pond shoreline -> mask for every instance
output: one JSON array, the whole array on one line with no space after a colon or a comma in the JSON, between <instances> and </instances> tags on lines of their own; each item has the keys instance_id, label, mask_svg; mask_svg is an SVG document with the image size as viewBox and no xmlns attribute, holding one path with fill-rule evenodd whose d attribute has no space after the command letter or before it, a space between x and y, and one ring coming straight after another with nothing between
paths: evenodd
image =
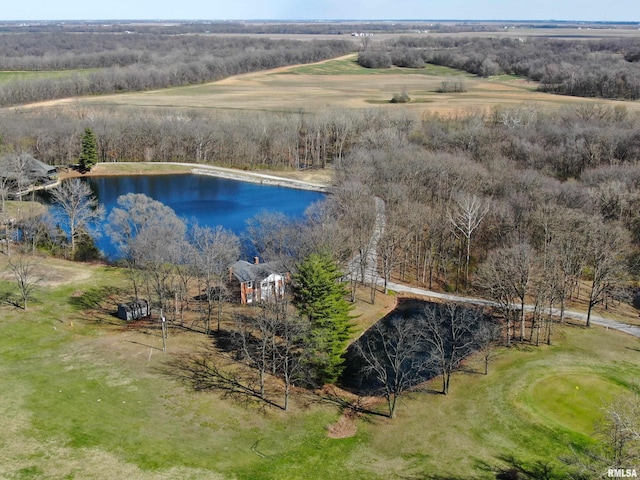
<instances>
[{"instance_id":1,"label":"pond shoreline","mask_svg":"<svg viewBox=\"0 0 640 480\"><path fill-rule=\"evenodd\" d=\"M165 175L190 174L210 176L271 186L275 186L328 193L330 189L330 181L324 178L322 182L313 182L269 174L201 164L170 162L115 162L113 163L98 163L93 170L85 173L72 170L60 173L60 179L106 176L143 175ZM136 166L143 167L139 169L131 168ZM169 166L175 168L165 168Z\"/></svg>"}]
</instances>

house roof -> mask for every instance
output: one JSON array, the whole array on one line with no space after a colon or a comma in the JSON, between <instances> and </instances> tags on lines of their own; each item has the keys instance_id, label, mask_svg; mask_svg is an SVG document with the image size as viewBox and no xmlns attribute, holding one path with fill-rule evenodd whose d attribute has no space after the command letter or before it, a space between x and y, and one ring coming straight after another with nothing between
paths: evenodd
<instances>
[{"instance_id":1,"label":"house roof","mask_svg":"<svg viewBox=\"0 0 640 480\"><path fill-rule=\"evenodd\" d=\"M144 309L148 308L149 304L150 303L146 300L142 299L137 299L139 300L135 300L128 303L119 304L118 307L119 309L123 309L130 312L136 310Z\"/></svg>"},{"instance_id":2,"label":"house roof","mask_svg":"<svg viewBox=\"0 0 640 480\"><path fill-rule=\"evenodd\" d=\"M50 175L55 174L57 170L55 166L49 165L39 160L28 154L20 154L18 157L19 161L13 161L10 159L8 163L8 170L2 175L6 178L17 178L21 175L25 174L31 177L46 177ZM22 171L18 171L20 165L22 165Z\"/></svg>"},{"instance_id":3,"label":"house roof","mask_svg":"<svg viewBox=\"0 0 640 480\"><path fill-rule=\"evenodd\" d=\"M31 172L38 175L47 175L56 172L56 167L47 164L27 154L22 154L21 157Z\"/></svg>"},{"instance_id":4,"label":"house roof","mask_svg":"<svg viewBox=\"0 0 640 480\"><path fill-rule=\"evenodd\" d=\"M231 272L238 281L242 282L262 280L270 275L275 273L279 274L283 272L282 267L272 263L257 263L259 264L251 263L243 260L239 260L232 264L229 268Z\"/></svg>"}]
</instances>

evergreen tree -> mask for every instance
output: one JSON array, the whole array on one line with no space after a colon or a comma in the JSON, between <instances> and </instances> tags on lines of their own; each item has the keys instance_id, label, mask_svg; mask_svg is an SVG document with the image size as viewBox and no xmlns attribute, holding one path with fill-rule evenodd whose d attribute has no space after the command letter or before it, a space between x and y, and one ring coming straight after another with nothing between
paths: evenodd
<instances>
[{"instance_id":1,"label":"evergreen tree","mask_svg":"<svg viewBox=\"0 0 640 480\"><path fill-rule=\"evenodd\" d=\"M313 253L298 265L298 273L293 276L293 302L300 314L308 318L311 326L309 342L311 347L308 352L310 356L309 362L313 369L317 379L321 383L335 383L344 369L344 355L349 339L353 318L349 313L352 307L345 299L348 293L345 286L338 281L342 275L333 259L329 255Z\"/></svg>"},{"instance_id":2,"label":"evergreen tree","mask_svg":"<svg viewBox=\"0 0 640 480\"><path fill-rule=\"evenodd\" d=\"M97 154L95 137L93 131L87 127L84 131L81 138L81 152L79 160L80 168L85 171L89 171L97 162Z\"/></svg>"}]
</instances>

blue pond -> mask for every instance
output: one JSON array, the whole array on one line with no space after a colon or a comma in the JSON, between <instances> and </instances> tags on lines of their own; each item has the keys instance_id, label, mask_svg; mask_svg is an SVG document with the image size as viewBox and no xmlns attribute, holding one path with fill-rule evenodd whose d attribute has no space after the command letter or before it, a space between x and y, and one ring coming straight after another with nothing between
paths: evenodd
<instances>
[{"instance_id":1,"label":"blue pond","mask_svg":"<svg viewBox=\"0 0 640 480\"><path fill-rule=\"evenodd\" d=\"M185 174L181 175L122 176L102 177L92 177L87 179L99 202L104 205L108 215L117 204L117 198L128 193L142 193L172 208L179 217L188 220L195 220L202 226L213 226L221 225L239 235L246 229L246 220L263 211L279 211L290 217L297 218L301 217L308 206L324 198L325 194L318 192L271 186L207 176ZM99 249L109 258L115 258L117 251L107 235L103 235L95 241Z\"/></svg>"}]
</instances>

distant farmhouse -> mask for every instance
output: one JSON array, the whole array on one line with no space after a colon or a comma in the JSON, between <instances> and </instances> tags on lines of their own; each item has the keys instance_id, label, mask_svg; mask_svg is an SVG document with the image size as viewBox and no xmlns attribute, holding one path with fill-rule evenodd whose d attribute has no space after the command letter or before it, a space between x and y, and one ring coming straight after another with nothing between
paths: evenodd
<instances>
[{"instance_id":1,"label":"distant farmhouse","mask_svg":"<svg viewBox=\"0 0 640 480\"><path fill-rule=\"evenodd\" d=\"M288 280L288 274L284 272L283 267L272 263L260 263L258 257L254 257L254 264L243 260L239 260L229 267L229 290L232 296L232 300L242 304L251 304L274 300L283 296L285 292L285 284Z\"/></svg>"},{"instance_id":2,"label":"distant farmhouse","mask_svg":"<svg viewBox=\"0 0 640 480\"><path fill-rule=\"evenodd\" d=\"M20 194L19 190L29 190L37 186L45 186L53 184L58 180L57 168L46 164L27 154L14 155L6 156L0 160L0 164L3 168L0 169L0 178L15 193Z\"/></svg>"}]
</instances>

